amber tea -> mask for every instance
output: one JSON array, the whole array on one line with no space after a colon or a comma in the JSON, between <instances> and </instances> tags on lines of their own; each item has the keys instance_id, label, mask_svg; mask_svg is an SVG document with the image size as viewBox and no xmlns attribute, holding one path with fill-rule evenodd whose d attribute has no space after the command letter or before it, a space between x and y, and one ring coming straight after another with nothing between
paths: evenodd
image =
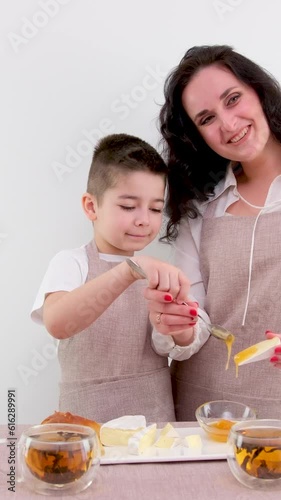
<instances>
[{"instance_id":1,"label":"amber tea","mask_svg":"<svg viewBox=\"0 0 281 500\"><path fill-rule=\"evenodd\" d=\"M64 484L73 482L80 478L90 467L93 459L94 453L93 447L86 441L84 446L81 446L81 440L87 437L87 434L71 432L58 431L54 432L50 431L41 435L30 435L30 446L26 446L25 461L27 466L32 474L39 479L48 483L57 484ZM64 443L68 443L67 448Z\"/></svg>"},{"instance_id":2,"label":"amber tea","mask_svg":"<svg viewBox=\"0 0 281 500\"><path fill-rule=\"evenodd\" d=\"M252 428L250 429L242 429L238 432L235 447L235 458L240 467L248 474L257 478L268 479L277 479L281 478L281 447L280 442L281 434L280 429L269 428L269 429ZM259 444L259 440L263 440L263 442Z\"/></svg>"}]
</instances>

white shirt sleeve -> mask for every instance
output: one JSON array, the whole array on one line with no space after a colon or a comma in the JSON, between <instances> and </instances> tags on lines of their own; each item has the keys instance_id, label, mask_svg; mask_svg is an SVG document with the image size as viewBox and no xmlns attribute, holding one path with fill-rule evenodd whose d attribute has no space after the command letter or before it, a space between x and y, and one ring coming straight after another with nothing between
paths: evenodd
<instances>
[{"instance_id":1,"label":"white shirt sleeve","mask_svg":"<svg viewBox=\"0 0 281 500\"><path fill-rule=\"evenodd\" d=\"M200 319L195 326L194 341L190 345L186 346L180 346L176 345L174 341L172 336L163 335L154 329L152 333L152 344L155 351L160 355L164 356L168 356L172 359L180 361L188 359L194 354L200 350L200 349L208 339L210 335L204 326Z\"/></svg>"},{"instance_id":2,"label":"white shirt sleeve","mask_svg":"<svg viewBox=\"0 0 281 500\"><path fill-rule=\"evenodd\" d=\"M34 302L31 313L31 319L38 323L43 324L43 307L46 294L59 291L71 291L85 283L88 272L88 261L85 247L86 246L72 250L64 250L55 255L50 262Z\"/></svg>"}]
</instances>

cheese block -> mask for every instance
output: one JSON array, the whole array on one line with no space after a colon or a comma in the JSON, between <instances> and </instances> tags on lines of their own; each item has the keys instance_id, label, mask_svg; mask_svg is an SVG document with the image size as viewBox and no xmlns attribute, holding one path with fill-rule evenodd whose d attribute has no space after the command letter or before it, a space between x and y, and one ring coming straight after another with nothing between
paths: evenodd
<instances>
[{"instance_id":1,"label":"cheese block","mask_svg":"<svg viewBox=\"0 0 281 500\"><path fill-rule=\"evenodd\" d=\"M186 436L185 436L184 440L184 444L188 446L188 448L193 449L201 450L202 448L202 440L200 435L198 434L194 434Z\"/></svg>"},{"instance_id":2,"label":"cheese block","mask_svg":"<svg viewBox=\"0 0 281 500\"><path fill-rule=\"evenodd\" d=\"M157 428L156 424L153 424L138 432L129 438L128 443L128 453L130 454L139 455L143 453L147 448L153 445L156 437L156 432Z\"/></svg>"},{"instance_id":3,"label":"cheese block","mask_svg":"<svg viewBox=\"0 0 281 500\"><path fill-rule=\"evenodd\" d=\"M165 427L161 430L159 437L154 445L159 448L171 448L179 443L179 435L178 433L173 426L169 423L167 423Z\"/></svg>"},{"instance_id":4,"label":"cheese block","mask_svg":"<svg viewBox=\"0 0 281 500\"><path fill-rule=\"evenodd\" d=\"M132 416L123 416L113 420L107 422L101 426L100 433L100 438L103 445L108 446L127 446L129 438L146 427L146 420L145 416L139 415Z\"/></svg>"}]
</instances>

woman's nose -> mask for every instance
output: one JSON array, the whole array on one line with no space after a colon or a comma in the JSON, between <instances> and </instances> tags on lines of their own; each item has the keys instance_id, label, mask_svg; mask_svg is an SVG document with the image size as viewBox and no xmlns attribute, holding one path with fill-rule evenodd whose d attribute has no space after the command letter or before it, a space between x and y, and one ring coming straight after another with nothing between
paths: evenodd
<instances>
[{"instance_id":1,"label":"woman's nose","mask_svg":"<svg viewBox=\"0 0 281 500\"><path fill-rule=\"evenodd\" d=\"M221 127L222 131L226 131L231 132L236 130L237 121L236 117L230 114L223 114L220 119L221 123Z\"/></svg>"}]
</instances>

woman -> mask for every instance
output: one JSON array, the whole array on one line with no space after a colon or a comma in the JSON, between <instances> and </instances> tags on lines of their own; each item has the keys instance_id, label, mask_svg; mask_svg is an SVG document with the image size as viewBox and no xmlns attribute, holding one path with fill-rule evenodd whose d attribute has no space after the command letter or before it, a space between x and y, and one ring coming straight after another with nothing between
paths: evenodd
<instances>
[{"instance_id":1,"label":"woman","mask_svg":"<svg viewBox=\"0 0 281 500\"><path fill-rule=\"evenodd\" d=\"M264 331L281 332L281 261L280 257L281 239L281 92L278 83L265 70L227 46L204 46L191 48L168 77L165 86L165 102L160 114L161 131L163 135L169 170L168 222L166 240L174 241L175 264L183 270L191 282L191 297L199 303L200 313L212 322L224 326L235 334L234 353L273 335ZM241 367L236 379L234 363L225 372L226 350L222 342L208 335L200 319L197 324L194 343L186 347L175 347L169 329L176 320L171 318L176 312L166 306L157 312L156 292L147 292L150 302L151 318L158 319L157 331L153 333L158 352L174 357L171 367L177 420L193 420L196 407L209 400L226 399L241 401L256 409L260 418L280 418L281 400L281 370L271 371L269 362L252 363ZM281 366L280 346L272 358L272 365Z\"/></svg>"}]
</instances>

